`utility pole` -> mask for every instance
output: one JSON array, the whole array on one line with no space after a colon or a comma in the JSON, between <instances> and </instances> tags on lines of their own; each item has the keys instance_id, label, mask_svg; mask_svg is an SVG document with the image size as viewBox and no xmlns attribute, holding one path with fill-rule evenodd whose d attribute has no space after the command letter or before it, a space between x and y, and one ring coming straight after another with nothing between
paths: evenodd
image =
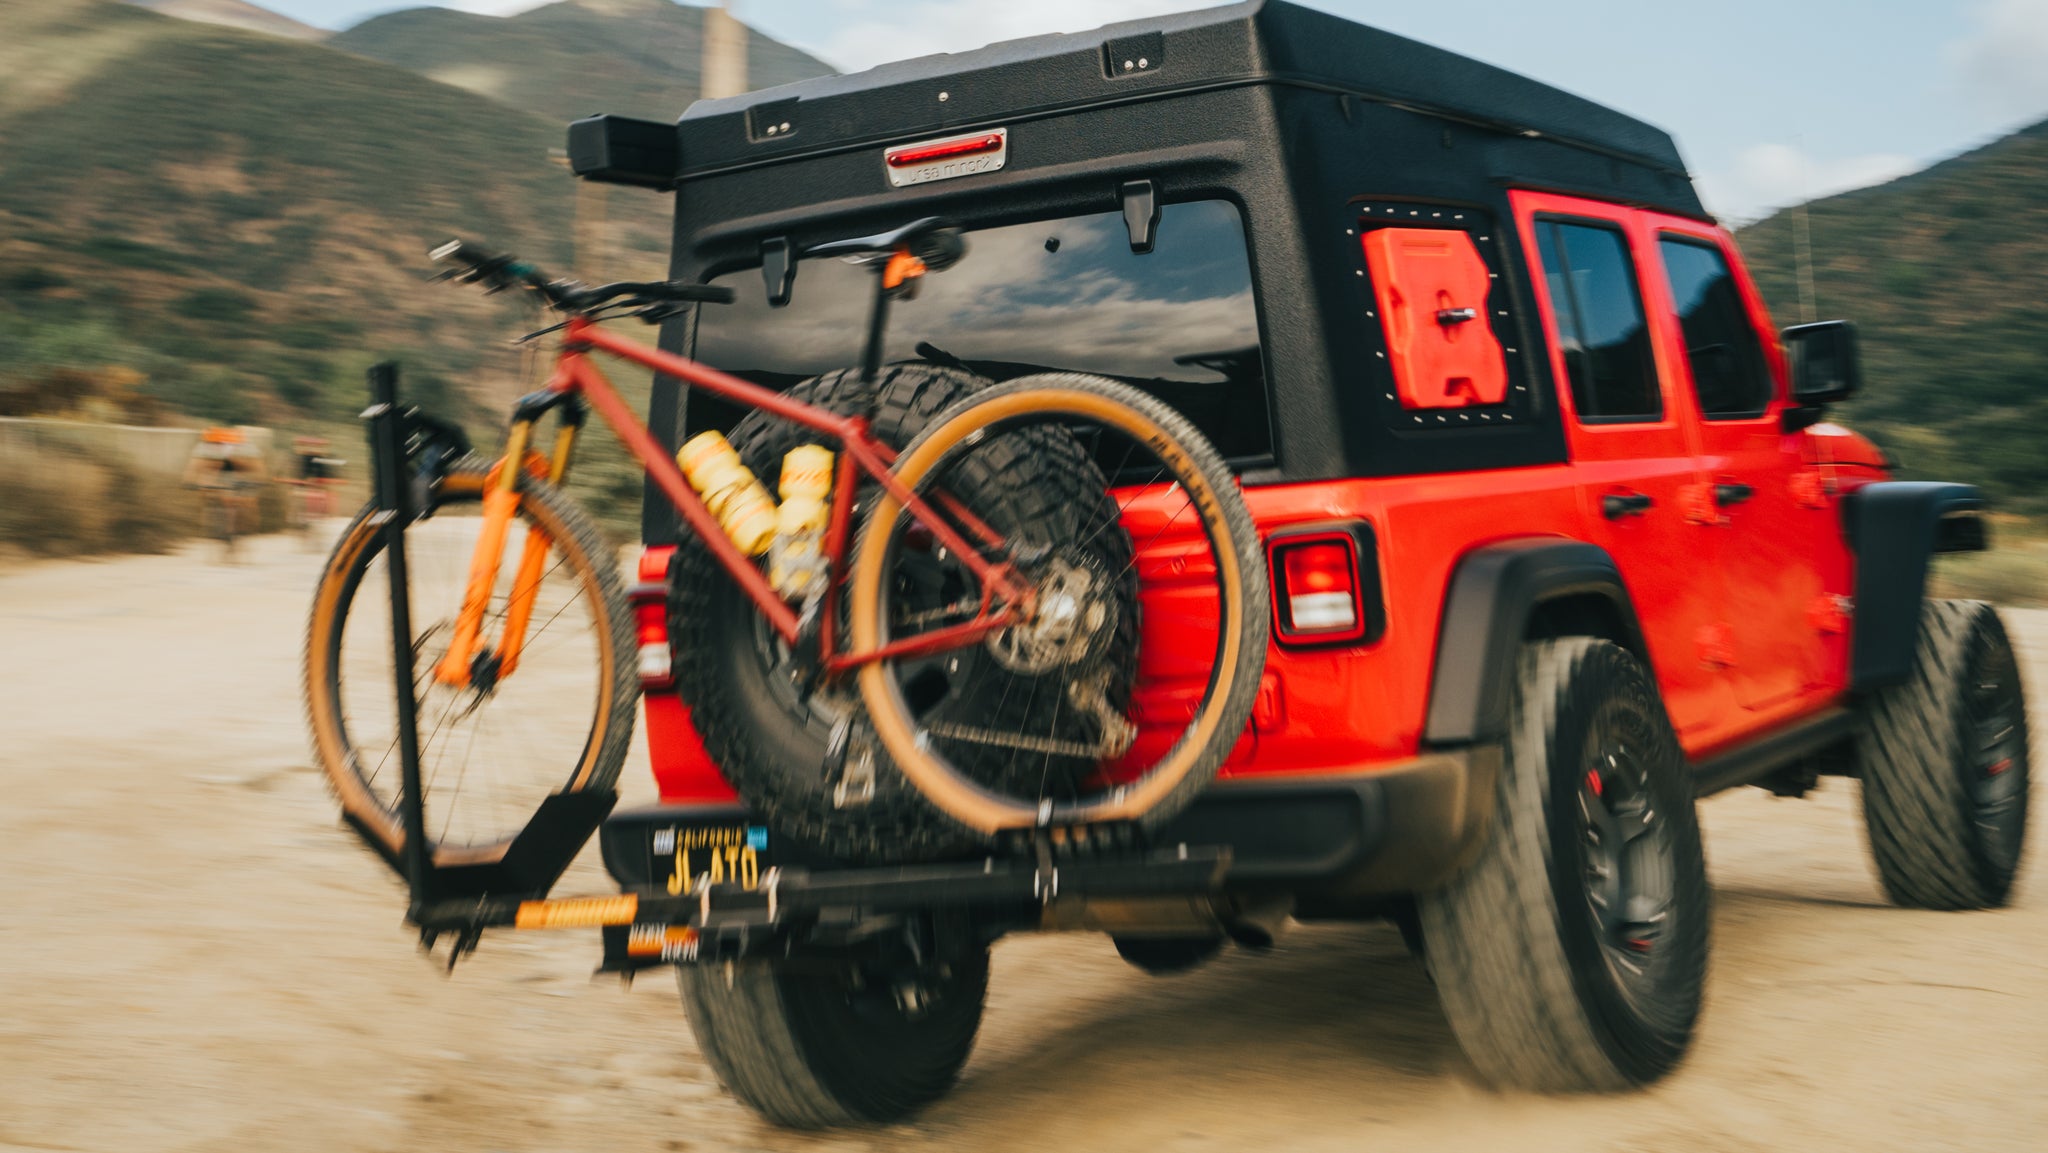
<instances>
[{"instance_id":1,"label":"utility pole","mask_svg":"<svg viewBox=\"0 0 2048 1153\"><path fill-rule=\"evenodd\" d=\"M718 6L704 9L700 98L714 98L740 95L748 91L747 64L747 29L731 12L731 0L720 0Z\"/></svg>"},{"instance_id":2,"label":"utility pole","mask_svg":"<svg viewBox=\"0 0 2048 1153\"><path fill-rule=\"evenodd\" d=\"M1809 211L1807 203L1803 201L1795 208L1792 224L1794 233L1795 259L1801 302L1803 324L1817 321L1817 297L1813 271Z\"/></svg>"},{"instance_id":3,"label":"utility pole","mask_svg":"<svg viewBox=\"0 0 2048 1153\"><path fill-rule=\"evenodd\" d=\"M589 284L616 278L608 277L607 222L607 186L599 181L575 180L574 219L572 235L572 273ZM570 166L566 151L550 149L550 161L566 170Z\"/></svg>"},{"instance_id":4,"label":"utility pole","mask_svg":"<svg viewBox=\"0 0 2048 1153\"><path fill-rule=\"evenodd\" d=\"M1794 245L1795 273L1800 294L1803 323L1813 323L1818 319L1817 296L1814 279L1810 229L1809 202L1809 184L1807 180L1807 161L1802 136L1796 139L1795 147L1800 169L1798 202L1793 211L1792 224Z\"/></svg>"},{"instance_id":5,"label":"utility pole","mask_svg":"<svg viewBox=\"0 0 2048 1153\"><path fill-rule=\"evenodd\" d=\"M703 23L700 97L737 96L747 91L747 29L731 12L731 0L722 0L717 6L704 9ZM598 182L576 181L573 267L577 277L594 284L613 278L617 270L609 267L607 186ZM566 167L567 155L557 154L556 162Z\"/></svg>"}]
</instances>

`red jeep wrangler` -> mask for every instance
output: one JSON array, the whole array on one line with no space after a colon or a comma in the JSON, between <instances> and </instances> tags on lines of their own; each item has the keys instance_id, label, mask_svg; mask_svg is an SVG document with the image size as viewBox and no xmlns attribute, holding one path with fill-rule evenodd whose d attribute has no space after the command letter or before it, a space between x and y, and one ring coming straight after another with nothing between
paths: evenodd
<instances>
[{"instance_id":1,"label":"red jeep wrangler","mask_svg":"<svg viewBox=\"0 0 2048 1153\"><path fill-rule=\"evenodd\" d=\"M1426 961L1463 1049L1491 1081L1548 1090L1610 1089L1657 1079L1684 1055L1701 1002L1712 913L1694 799L1743 784L1799 795L1825 773L1860 777L1871 846L1886 890L1902 905L1977 909L2005 901L2025 834L2028 730L2012 647L1990 606L1922 600L1930 554L1985 547L1980 494L1965 485L1891 482L1884 453L1824 416L1859 383L1853 330L1841 322L1775 330L1728 234L1703 210L1672 140L1646 124L1501 70L1289 4L1256 3L896 64L693 106L673 127L599 116L572 128L571 157L581 176L675 191L674 278L734 288L738 303L669 323L663 347L871 422L900 448L953 402L1022 375L1080 371L1133 385L1186 415L1232 465L1256 523L1272 592L1271 639L1250 720L1215 782L1134 855L1045 835L1007 855L957 846L853 727L858 699L815 690L661 498L647 502L637 607L650 749L663 803L605 821L605 862L629 893L703 896L689 932L606 929L612 968L676 961L699 1046L732 1092L779 1123L807 1126L895 1119L945 1091L968 1055L982 1012L991 942L1019 928L1102 928L1134 965L1160 972L1197 964L1229 942L1261 947L1285 918L1392 918ZM1209 676L1215 636L1181 627L1187 564L1166 530L1133 538L1139 577L1129 718L1149 732ZM895 312L878 373L858 374L865 271L806 251L934 215L958 221L976 255ZM649 424L671 448L704 429L722 429L755 474L768 477L806 433L658 379ZM1048 457L1019 475L1058 505L1066 466ZM759 889L760 901L720 918L727 894Z\"/></svg>"}]
</instances>

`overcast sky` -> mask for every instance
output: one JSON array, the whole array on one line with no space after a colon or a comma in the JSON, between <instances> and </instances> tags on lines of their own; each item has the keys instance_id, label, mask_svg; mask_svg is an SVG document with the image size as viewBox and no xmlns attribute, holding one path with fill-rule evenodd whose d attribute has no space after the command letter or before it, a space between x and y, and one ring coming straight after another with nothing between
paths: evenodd
<instances>
[{"instance_id":1,"label":"overcast sky","mask_svg":"<svg viewBox=\"0 0 2048 1153\"><path fill-rule=\"evenodd\" d=\"M1799 198L1877 182L1941 159L2048 116L2048 0L1722 0L1710 6L1639 0L1464 0L1436 5L1396 0L1306 0L1310 5L1511 68L1644 118L1676 134L1711 209L1735 220L1751 218ZM1197 0L737 0L736 11L747 23L844 69L1049 31L1075 31L1122 19L1210 6ZM398 0L257 0L303 21L338 29L380 11L419 6ZM538 6L533 0L449 0L444 6L501 14Z\"/></svg>"}]
</instances>

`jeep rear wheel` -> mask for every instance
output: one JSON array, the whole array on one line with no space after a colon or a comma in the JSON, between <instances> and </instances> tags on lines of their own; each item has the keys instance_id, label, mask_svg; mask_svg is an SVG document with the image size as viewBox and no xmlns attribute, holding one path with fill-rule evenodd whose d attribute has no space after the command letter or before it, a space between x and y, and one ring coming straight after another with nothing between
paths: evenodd
<instances>
[{"instance_id":1,"label":"jeep rear wheel","mask_svg":"<svg viewBox=\"0 0 2048 1153\"><path fill-rule=\"evenodd\" d=\"M1710 899L1690 777L1653 682L1642 662L1612 643L1583 637L1529 644L1520 655L1493 830L1476 860L1444 888L1418 901L1428 962L1450 1024L1479 1073L1494 1084L1548 1091L1614 1090L1652 1081L1677 1065L1689 1043L1701 1003L1709 940Z\"/></svg>"},{"instance_id":2,"label":"jeep rear wheel","mask_svg":"<svg viewBox=\"0 0 2048 1153\"><path fill-rule=\"evenodd\" d=\"M980 945L942 962L888 968L848 961L836 965L822 960L752 960L682 965L679 969L680 992L698 1046L721 1082L734 1095L775 1124L802 1129L894 1122L945 1094L970 1054L982 1016L988 980L988 950Z\"/></svg>"},{"instance_id":3,"label":"jeep rear wheel","mask_svg":"<svg viewBox=\"0 0 2048 1153\"><path fill-rule=\"evenodd\" d=\"M1225 937L1219 934L1211 936L1185 937L1161 937L1113 935L1112 941L1120 957L1138 969L1155 976L1191 971L1217 956L1225 945Z\"/></svg>"},{"instance_id":4,"label":"jeep rear wheel","mask_svg":"<svg viewBox=\"0 0 2048 1153\"><path fill-rule=\"evenodd\" d=\"M1982 602L1934 600L1924 604L1914 666L1906 682L1873 696L1857 748L1867 833L1880 878L1889 898L1903 906L1950 910L1998 907L2006 903L2017 871L2026 830L2031 761L2024 691L2011 644L1995 609Z\"/></svg>"}]
</instances>

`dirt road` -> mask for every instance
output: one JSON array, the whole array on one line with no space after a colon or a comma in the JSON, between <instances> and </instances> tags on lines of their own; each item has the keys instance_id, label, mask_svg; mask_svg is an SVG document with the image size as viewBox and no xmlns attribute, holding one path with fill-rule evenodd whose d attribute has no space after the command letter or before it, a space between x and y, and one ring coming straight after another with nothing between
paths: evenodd
<instances>
[{"instance_id":1,"label":"dirt road","mask_svg":"<svg viewBox=\"0 0 2048 1153\"><path fill-rule=\"evenodd\" d=\"M1695 1054L1670 1082L1630 1097L1562 1099L1496 1094L1476 1086L1417 966L1383 926L1298 929L1269 954L1233 953L1194 975L1152 980L1122 965L1102 937L1016 938L997 948L991 1012L959 1091L914 1126L817 1138L772 1131L725 1097L696 1056L670 982L591 980L597 943L585 933L494 939L449 978L417 956L399 921L401 894L340 826L304 751L294 662L318 558L283 539L260 539L240 567L217 566L206 552L98 563L40 563L0 575L0 1149L155 1150L1238 1150L1988 1150L2048 1148L2048 867L2037 843L2014 908L1992 914L1934 915L1886 908L1864 858L1852 783L1835 781L1803 803L1746 791L1707 802L1703 810L1718 901L1710 1004ZM2034 689L2048 688L2048 612L2013 612ZM628 802L652 794L640 752L627 767ZM568 887L601 892L604 876L586 859Z\"/></svg>"}]
</instances>

